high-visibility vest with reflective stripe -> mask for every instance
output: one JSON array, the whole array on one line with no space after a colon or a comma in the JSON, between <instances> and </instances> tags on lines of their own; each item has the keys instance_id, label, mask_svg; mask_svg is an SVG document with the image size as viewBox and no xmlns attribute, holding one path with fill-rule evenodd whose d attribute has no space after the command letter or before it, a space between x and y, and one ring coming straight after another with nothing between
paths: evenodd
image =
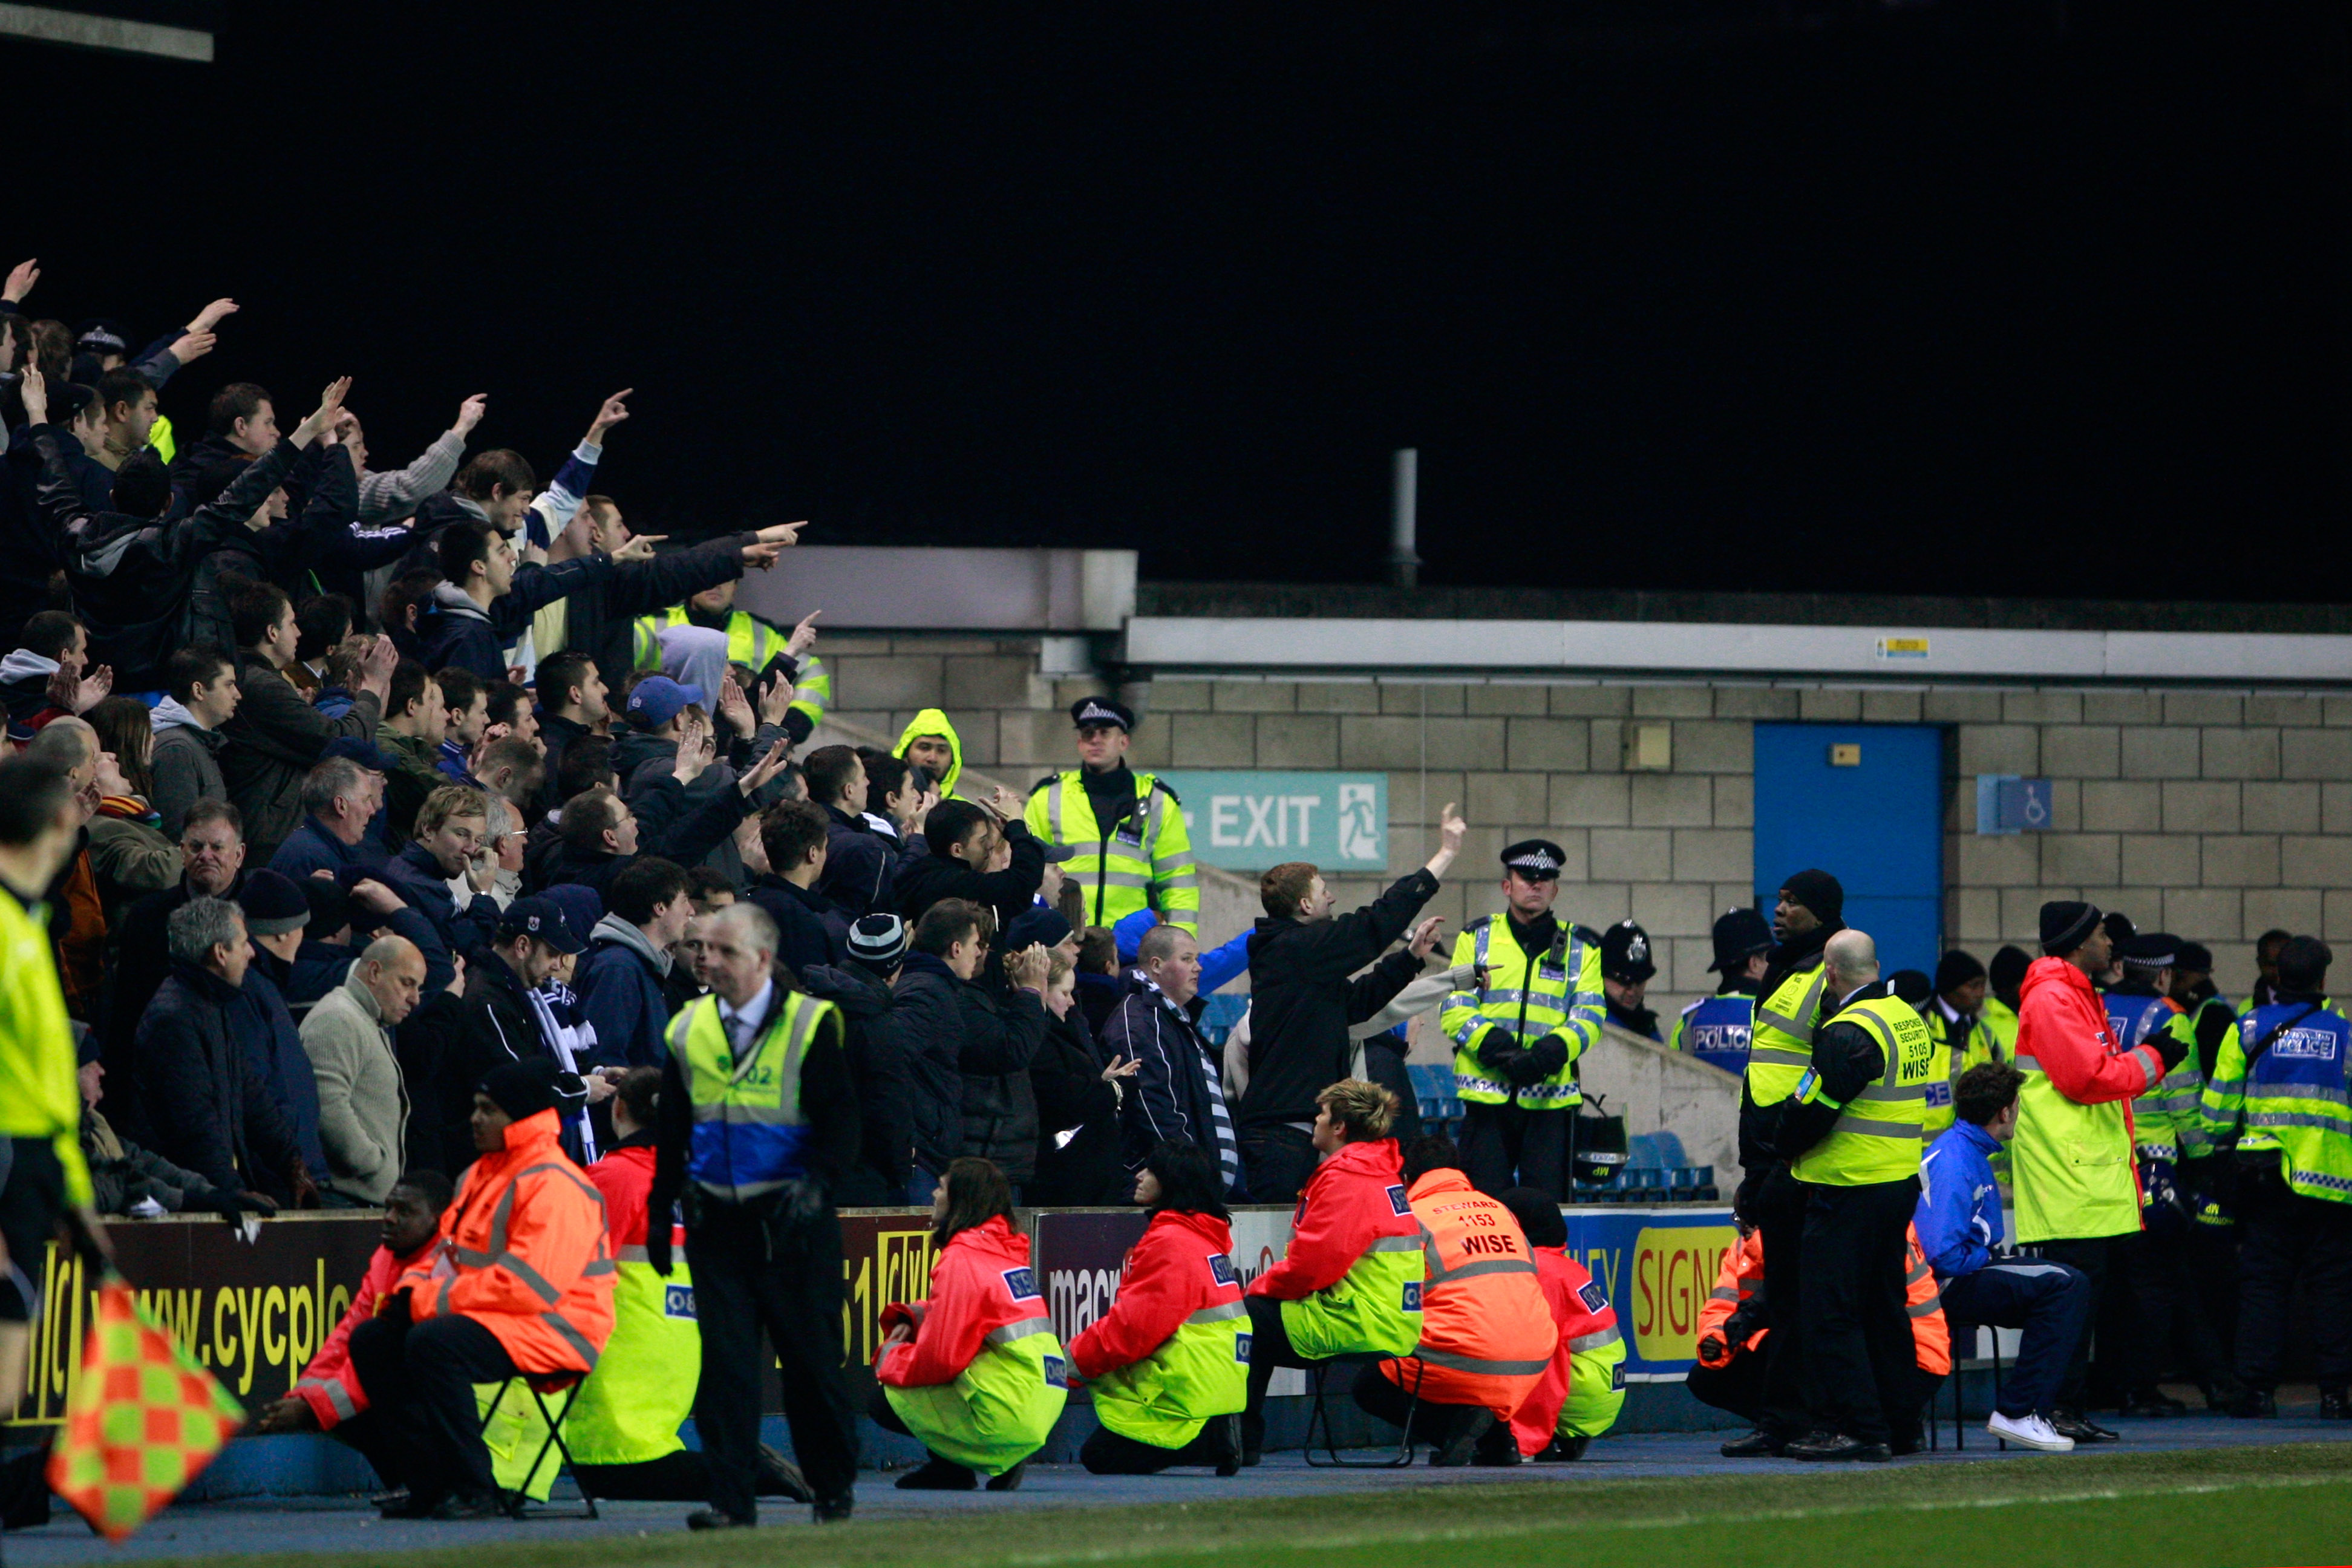
<instances>
[{"instance_id":1,"label":"high-visibility vest with reflective stripe","mask_svg":"<svg viewBox=\"0 0 2352 1568\"><path fill-rule=\"evenodd\" d=\"M1316 1361L1340 1354L1369 1353L1400 1356L1413 1351L1421 1336L1424 1261L1423 1237L1415 1235L1379 1237L1339 1281L1301 1299L1280 1303L1286 1334L1299 1353Z\"/></svg>"},{"instance_id":2,"label":"high-visibility vest with reflective stripe","mask_svg":"<svg viewBox=\"0 0 2352 1568\"><path fill-rule=\"evenodd\" d=\"M2177 1160L2193 1150L2201 1154L2207 1146L2205 1135L2197 1120L2197 1106L2203 1084L2189 1017L2168 997L2110 992L2102 998L2114 1034L2124 1049L2132 1049L2160 1035L2171 1035L2186 1046L2180 1062L2132 1101L2135 1145L2158 1158Z\"/></svg>"},{"instance_id":3,"label":"high-visibility vest with reflective stripe","mask_svg":"<svg viewBox=\"0 0 2352 1568\"><path fill-rule=\"evenodd\" d=\"M2225 1140L2235 1132L2241 1156L2274 1152L2289 1188L2299 1195L2352 1204L2352 1021L2327 1005L2310 1012L2308 1003L2274 1004L2251 1011L2225 1036L2201 1103L2206 1127ZM2276 1028L2278 1032L2248 1069L2247 1054Z\"/></svg>"},{"instance_id":4,"label":"high-visibility vest with reflective stripe","mask_svg":"<svg viewBox=\"0 0 2352 1568\"><path fill-rule=\"evenodd\" d=\"M1003 1324L987 1331L978 1355L952 1380L944 1384L910 1387L883 1385L887 1403L925 1447L946 1460L996 1476L1042 1447L1066 1403L1066 1357L1048 1315L1038 1316Z\"/></svg>"},{"instance_id":5,"label":"high-visibility vest with reflective stripe","mask_svg":"<svg viewBox=\"0 0 2352 1568\"><path fill-rule=\"evenodd\" d=\"M1949 1326L1941 1310L1939 1286L1920 1246L1915 1226L1906 1231L1906 1313L1915 1337L1915 1363L1924 1371L1936 1375L1948 1375L1952 1368Z\"/></svg>"},{"instance_id":6,"label":"high-visibility vest with reflective stripe","mask_svg":"<svg viewBox=\"0 0 2352 1568\"><path fill-rule=\"evenodd\" d=\"M757 674L764 671L770 661L784 652L790 637L757 617L740 610L730 612L726 628L729 661L747 666ZM694 624L686 606L680 605L662 613L639 617L632 625L633 661L637 668L656 669L663 666L661 632ZM805 713L813 723L821 720L831 700L830 675L820 658L810 654L798 659L792 709Z\"/></svg>"},{"instance_id":7,"label":"high-visibility vest with reflective stripe","mask_svg":"<svg viewBox=\"0 0 2352 1568\"><path fill-rule=\"evenodd\" d=\"M1960 1022L1961 1036L1956 1042L1950 1035L1955 1022L1945 1017L1937 1001L1931 998L1921 1014L1936 1041L1944 1073L1928 1083L1924 1135L1929 1142L1949 1128L1956 1120L1956 1098L1958 1081L1969 1068L1985 1063L2006 1061L2009 1055L1981 1017Z\"/></svg>"},{"instance_id":8,"label":"high-visibility vest with reflective stripe","mask_svg":"<svg viewBox=\"0 0 2352 1568\"><path fill-rule=\"evenodd\" d=\"M1745 1079L1747 1096L1759 1109L1780 1103L1791 1096L1811 1063L1813 1035L1821 1020L1826 973L1818 953L1803 967L1787 975L1769 997L1761 998L1755 1008Z\"/></svg>"},{"instance_id":9,"label":"high-visibility vest with reflective stripe","mask_svg":"<svg viewBox=\"0 0 2352 1568\"><path fill-rule=\"evenodd\" d=\"M1193 1440L1211 1417L1244 1409L1250 1354L1250 1321L1246 1305L1239 1297L1191 1312L1171 1336L1149 1355L1087 1383L1097 1417L1105 1426L1123 1436L1160 1447L1180 1448Z\"/></svg>"},{"instance_id":10,"label":"high-visibility vest with reflective stripe","mask_svg":"<svg viewBox=\"0 0 2352 1568\"><path fill-rule=\"evenodd\" d=\"M1458 935L1452 961L1454 967L1475 966L1486 975L1486 988L1450 993L1440 1013L1440 1026L1454 1044L1454 1068L1456 1097L1466 1102L1498 1105L1514 1101L1529 1110L1572 1110L1581 1102L1576 1063L1599 1037L1605 1014L1598 942L1580 928L1559 921L1552 942L1544 953L1531 957L1507 931L1496 938L1497 924L1508 917L1488 917ZM1545 1079L1515 1088L1480 1060L1474 1047L1489 1030L1498 1030L1529 1048L1556 1033L1568 1046L1567 1062Z\"/></svg>"},{"instance_id":11,"label":"high-visibility vest with reflective stripe","mask_svg":"<svg viewBox=\"0 0 2352 1568\"><path fill-rule=\"evenodd\" d=\"M1917 1174L1923 1152L1923 1131L1928 1084L1937 1078L1937 1045L1916 1009L1902 999L1889 996L1852 1004L1829 1020L1864 1027L1879 1044L1886 1062L1880 1079L1846 1104L1830 1133L1798 1157L1790 1169L1795 1180L1820 1184L1849 1186L1896 1181ZM1822 1099L1819 1075L1808 1068L1796 1095L1801 1101L1812 1104Z\"/></svg>"},{"instance_id":12,"label":"high-visibility vest with reflective stripe","mask_svg":"<svg viewBox=\"0 0 2352 1568\"><path fill-rule=\"evenodd\" d=\"M2011 1060L2015 1056L2020 1029L2020 1020L2017 1012L1997 997L1988 994L1980 1006L1979 1016L2002 1053L2001 1060Z\"/></svg>"},{"instance_id":13,"label":"high-visibility vest with reflective stripe","mask_svg":"<svg viewBox=\"0 0 2352 1568\"><path fill-rule=\"evenodd\" d=\"M1164 921L1197 934L1200 899L1194 858L1181 805L1174 794L1150 773L1133 773L1139 806L1108 835L1097 821L1081 770L1067 770L1043 783L1030 795L1024 818L1031 832L1053 845L1073 847L1077 852L1061 865L1065 877L1079 885L1085 896L1089 926L1111 927L1129 915L1149 908L1159 910Z\"/></svg>"},{"instance_id":14,"label":"high-visibility vest with reflective stripe","mask_svg":"<svg viewBox=\"0 0 2352 1568\"><path fill-rule=\"evenodd\" d=\"M1382 1373L1409 1394L1438 1404L1486 1405L1507 1418L1528 1395L1549 1364L1559 1339L1529 1248L1511 1211L1494 1198L1475 1191L1461 1170L1444 1169L1429 1173L1412 1184L1411 1208L1423 1228L1425 1276L1422 1335L1412 1358L1382 1365Z\"/></svg>"},{"instance_id":15,"label":"high-visibility vest with reflective stripe","mask_svg":"<svg viewBox=\"0 0 2352 1568\"><path fill-rule=\"evenodd\" d=\"M767 1028L740 1061L734 1057L715 994L698 998L673 1018L667 1032L668 1047L682 1067L692 1105L693 1124L688 1156L688 1175L705 1191L734 1202L777 1190L806 1173L801 1152L809 1131L800 1105L800 1072L808 1049L833 1005L796 992L783 991Z\"/></svg>"},{"instance_id":16,"label":"high-visibility vest with reflective stripe","mask_svg":"<svg viewBox=\"0 0 2352 1568\"><path fill-rule=\"evenodd\" d=\"M677 1431L693 1408L701 1351L691 1277L684 1260L684 1248L674 1237L672 1273L666 1279L654 1270L641 1244L618 1247L614 1331L595 1370L583 1384L565 1421L566 1439L575 1459L586 1464L628 1464L657 1459L684 1447Z\"/></svg>"}]
</instances>

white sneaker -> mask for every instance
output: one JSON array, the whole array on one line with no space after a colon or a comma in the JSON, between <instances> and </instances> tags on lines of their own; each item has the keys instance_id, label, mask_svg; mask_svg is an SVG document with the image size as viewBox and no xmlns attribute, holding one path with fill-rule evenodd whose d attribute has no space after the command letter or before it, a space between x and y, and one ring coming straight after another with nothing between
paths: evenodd
<instances>
[{"instance_id":1,"label":"white sneaker","mask_svg":"<svg viewBox=\"0 0 2352 1568\"><path fill-rule=\"evenodd\" d=\"M2011 1417L1995 1411L1988 1422L1987 1430L1992 1436L2026 1448L2055 1452L2072 1451L2075 1446L2073 1440L2058 1433L2044 1417L2038 1414L2030 1414L2021 1417Z\"/></svg>"}]
</instances>

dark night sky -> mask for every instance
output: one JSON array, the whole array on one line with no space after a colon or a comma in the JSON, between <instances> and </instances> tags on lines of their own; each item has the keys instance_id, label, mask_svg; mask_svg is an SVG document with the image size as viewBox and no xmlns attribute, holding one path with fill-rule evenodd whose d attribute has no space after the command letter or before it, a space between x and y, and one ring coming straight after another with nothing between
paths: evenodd
<instances>
[{"instance_id":1,"label":"dark night sky","mask_svg":"<svg viewBox=\"0 0 2352 1568\"><path fill-rule=\"evenodd\" d=\"M45 261L34 314L114 314L159 334L217 292L243 300L220 352L173 384L165 409L193 426L215 385L250 377L275 388L289 423L331 374L352 372L377 457L404 462L473 390L493 395L480 443L517 445L546 471L612 387L638 389L604 478L636 521L688 529L808 515L811 541L1139 545L1148 576L1373 580L1384 548L1388 449L1420 446L1427 579L1447 583L2264 598L2346 598L2347 23L2334 5L1959 1L1890 12L1858 0L1607 0L1548 6L1118 5L984 17L965 8L541 6L266 7L233 2L212 68L0 47L16 98L89 107L44 120L51 154L19 162L5 248Z\"/></svg>"}]
</instances>

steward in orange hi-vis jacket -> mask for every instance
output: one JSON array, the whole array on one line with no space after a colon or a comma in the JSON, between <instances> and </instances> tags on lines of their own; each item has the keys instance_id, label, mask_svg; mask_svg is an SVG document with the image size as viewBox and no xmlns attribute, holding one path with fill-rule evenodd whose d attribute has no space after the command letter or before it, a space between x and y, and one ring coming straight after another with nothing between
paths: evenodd
<instances>
[{"instance_id":1,"label":"steward in orange hi-vis jacket","mask_svg":"<svg viewBox=\"0 0 2352 1568\"><path fill-rule=\"evenodd\" d=\"M480 1081L470 1126L478 1158L467 1171L443 1224L441 1245L400 1276L383 1311L351 1333L350 1358L370 1403L409 1442L413 1466L404 1516L488 1517L499 1511L490 1456L483 1438L473 1385L501 1383L518 1374L586 1373L613 1330L614 1270L602 1197L560 1147L555 1063L536 1057L499 1065Z\"/></svg>"}]
</instances>

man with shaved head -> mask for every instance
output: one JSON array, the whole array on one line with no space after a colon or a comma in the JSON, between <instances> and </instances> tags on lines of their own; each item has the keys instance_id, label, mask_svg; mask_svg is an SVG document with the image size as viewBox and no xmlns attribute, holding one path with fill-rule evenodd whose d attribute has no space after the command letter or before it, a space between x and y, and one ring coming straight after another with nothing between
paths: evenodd
<instances>
[{"instance_id":1,"label":"man with shaved head","mask_svg":"<svg viewBox=\"0 0 2352 1568\"><path fill-rule=\"evenodd\" d=\"M334 1189L369 1205L382 1205L401 1175L409 1103L391 1035L417 1005L425 979L425 956L415 943L399 935L384 935L366 947L341 985L328 993L304 1017L299 1033L316 1078L320 1102L320 1132Z\"/></svg>"},{"instance_id":2,"label":"man with shaved head","mask_svg":"<svg viewBox=\"0 0 2352 1568\"><path fill-rule=\"evenodd\" d=\"M1774 1303L1776 1337L1792 1307L1803 1345L1803 1394L1814 1430L1781 1450L1801 1459L1881 1461L1919 1447L1921 1399L1906 1301L1906 1237L1916 1200L1928 1086L1937 1077L1937 1043L1919 1014L1881 980L1874 942L1851 928L1831 936L1822 948L1824 1022L1814 1036L1811 1062L1779 1121L1774 1147L1805 1195L1800 1300Z\"/></svg>"}]
</instances>

